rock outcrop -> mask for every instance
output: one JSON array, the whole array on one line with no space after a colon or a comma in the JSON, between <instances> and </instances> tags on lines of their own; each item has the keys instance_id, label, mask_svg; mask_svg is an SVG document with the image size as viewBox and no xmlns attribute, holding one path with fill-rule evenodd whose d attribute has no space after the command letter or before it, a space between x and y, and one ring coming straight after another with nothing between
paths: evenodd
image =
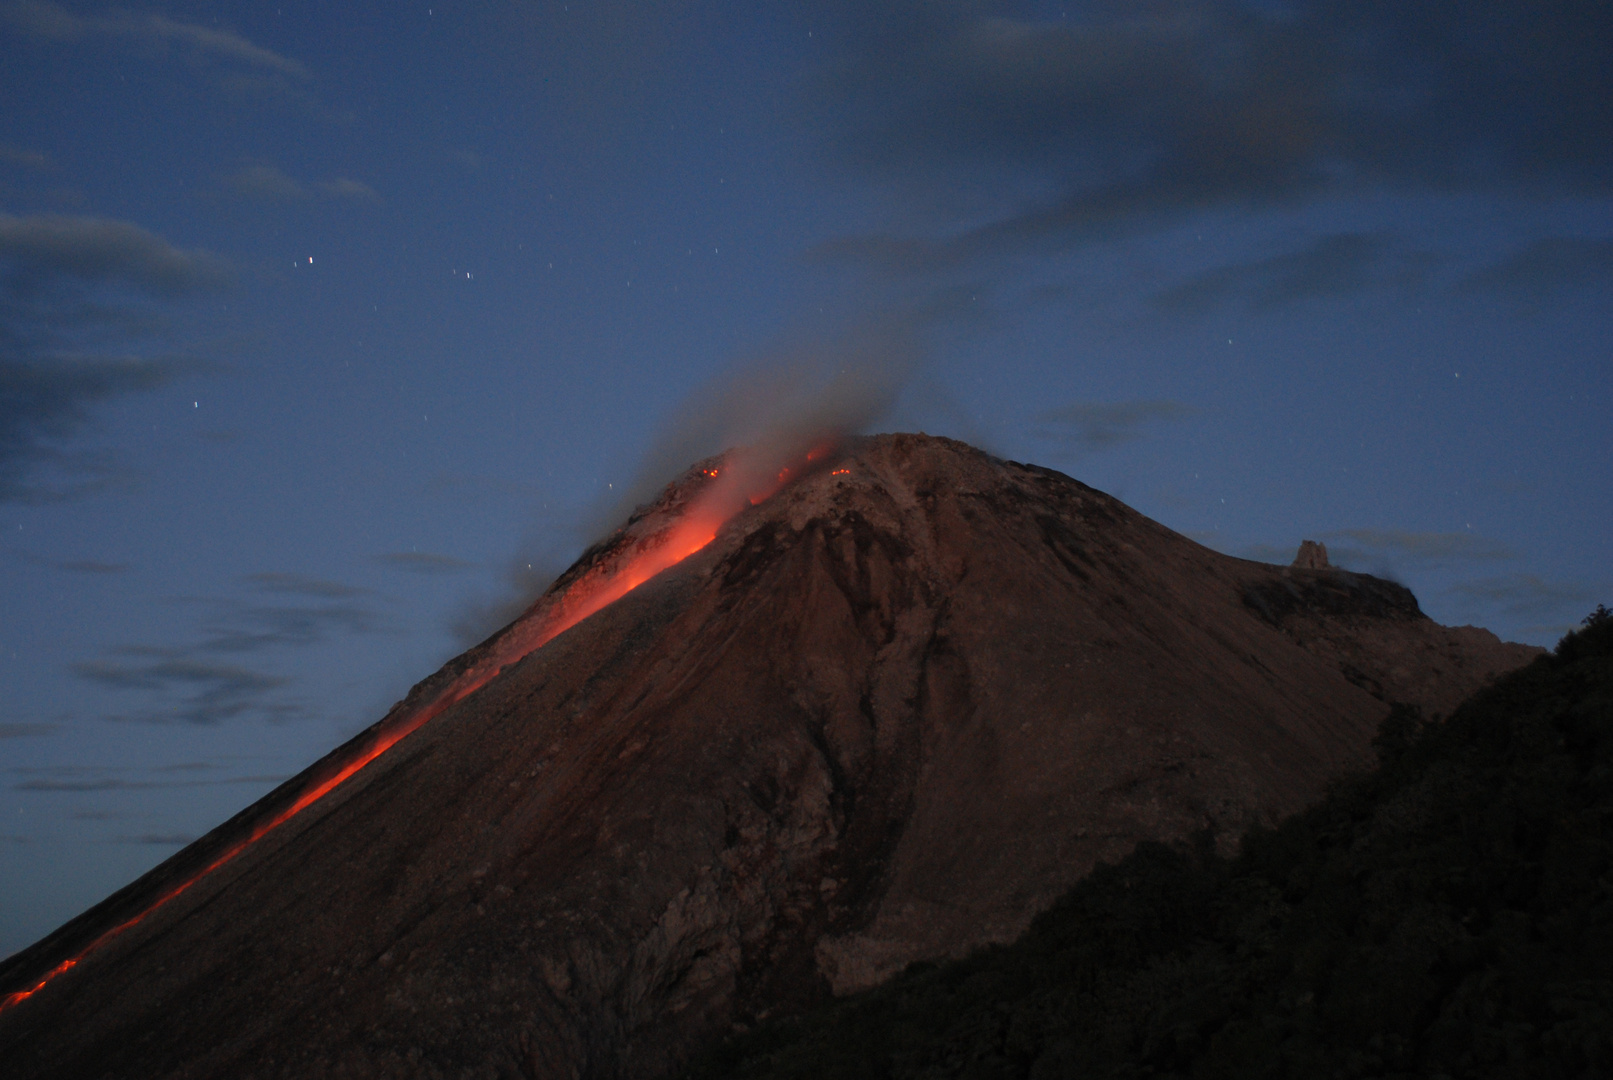
<instances>
[{"instance_id":1,"label":"rock outcrop","mask_svg":"<svg viewBox=\"0 0 1613 1080\"><path fill-rule=\"evenodd\" d=\"M1291 565L1296 568L1316 570L1330 568L1326 544L1306 539L1302 541L1296 557Z\"/></svg>"},{"instance_id":2,"label":"rock outcrop","mask_svg":"<svg viewBox=\"0 0 1613 1080\"><path fill-rule=\"evenodd\" d=\"M334 791L0 1017L0 1055L12 1077L656 1077L737 1024L875 982L911 963L1009 939L1098 861L1116 859L1142 839L1234 845L1242 831L1314 802L1331 778L1369 762L1371 736L1394 700L1436 713L1537 651L1432 623L1399 585L1336 570L1269 566L1215 554L1064 475L920 435L867 439L728 523L710 545L549 642L413 733ZM293 800L308 781L300 777L0 969L0 992L26 985L196 871ZM416 708L499 646L497 637L421 684L393 714Z\"/></svg>"}]
</instances>

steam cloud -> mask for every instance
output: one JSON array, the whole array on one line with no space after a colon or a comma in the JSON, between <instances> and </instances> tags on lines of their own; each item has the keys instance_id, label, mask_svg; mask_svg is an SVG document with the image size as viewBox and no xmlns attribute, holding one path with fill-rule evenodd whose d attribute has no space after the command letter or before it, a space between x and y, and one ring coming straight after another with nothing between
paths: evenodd
<instances>
[{"instance_id":1,"label":"steam cloud","mask_svg":"<svg viewBox=\"0 0 1613 1080\"><path fill-rule=\"evenodd\" d=\"M623 523L637 507L654 499L668 482L696 462L728 450L738 451L727 463L728 476L713 497L733 501L732 511L785 465L803 458L814 447L864 433L887 416L922 363L921 317L888 317L862 324L836 336L798 342L737 362L698 388L679 407L645 453L632 481L583 514L580 530L589 541L603 538ZM467 603L451 623L450 630L465 645L474 644L521 615L565 567L551 552L517 554L507 573L510 592L491 603Z\"/></svg>"},{"instance_id":2,"label":"steam cloud","mask_svg":"<svg viewBox=\"0 0 1613 1080\"><path fill-rule=\"evenodd\" d=\"M861 326L834 339L800 344L740 362L696 390L673 415L666 428L651 445L634 477L622 494L602 504L584 521L590 536L602 536L620 524L634 508L652 499L670 479L698 460L735 448L741 451L734 466L766 476L819 444L862 433L885 417L920 364L922 349L914 322L895 318Z\"/></svg>"}]
</instances>

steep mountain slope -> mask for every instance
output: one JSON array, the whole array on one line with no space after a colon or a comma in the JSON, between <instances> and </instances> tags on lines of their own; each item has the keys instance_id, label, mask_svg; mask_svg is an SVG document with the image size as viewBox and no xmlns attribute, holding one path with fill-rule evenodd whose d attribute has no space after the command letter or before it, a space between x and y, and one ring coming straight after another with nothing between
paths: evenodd
<instances>
[{"instance_id":1,"label":"steep mountain slope","mask_svg":"<svg viewBox=\"0 0 1613 1080\"><path fill-rule=\"evenodd\" d=\"M1010 939L1099 861L1118 859L1141 840L1176 842L1206 831L1223 843L1317 800L1330 779L1370 762L1369 739L1395 700L1438 712L1538 651L1431 623L1399 585L1336 571L1272 567L1216 555L1067 477L924 436L881 436L818 459L775 495L698 534L688 557L533 650L594 582L645 550L672 550L726 465L702 462L611 540L589 552L527 616L424 682L372 730L87 914L0 967L0 990L36 993L0 1012L0 1049L17 1076L658 1076L739 1023L873 984L908 964Z\"/></svg>"},{"instance_id":2,"label":"steep mountain slope","mask_svg":"<svg viewBox=\"0 0 1613 1080\"><path fill-rule=\"evenodd\" d=\"M1234 861L1150 844L1087 877L1015 943L950 965L911 970L888 984L796 1020L768 1024L709 1055L694 1074L709 1080L994 1077L1007 1078L1117 1077L1600 1077L1613 1073L1613 653L1613 616L1602 609L1556 651L1468 700L1447 723L1427 724L1401 713L1382 731L1382 767L1271 831L1251 834Z\"/></svg>"}]
</instances>

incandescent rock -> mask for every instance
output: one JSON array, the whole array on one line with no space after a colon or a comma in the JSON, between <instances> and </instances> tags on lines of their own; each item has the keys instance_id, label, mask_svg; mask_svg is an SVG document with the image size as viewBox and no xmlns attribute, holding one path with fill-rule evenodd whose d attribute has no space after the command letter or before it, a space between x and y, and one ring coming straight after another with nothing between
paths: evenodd
<instances>
[{"instance_id":1,"label":"incandescent rock","mask_svg":"<svg viewBox=\"0 0 1613 1080\"><path fill-rule=\"evenodd\" d=\"M1539 651L1431 623L1404 588L1358 574L1257 564L1211 552L1064 475L920 435L867 439L728 523L710 545L564 633L428 723L334 791L0 1017L0 1056L16 1078L397 1076L656 1077L744 1021L874 983L915 960L948 957L1013 936L1099 860L1115 860L1144 838L1179 843L1206 832L1219 846L1316 800L1332 777L1369 764L1371 736L1394 700L1436 712ZM0 992L20 988L150 902L297 796L299 778L1 968ZM494 638L425 682L393 712L412 710L498 645Z\"/></svg>"}]
</instances>

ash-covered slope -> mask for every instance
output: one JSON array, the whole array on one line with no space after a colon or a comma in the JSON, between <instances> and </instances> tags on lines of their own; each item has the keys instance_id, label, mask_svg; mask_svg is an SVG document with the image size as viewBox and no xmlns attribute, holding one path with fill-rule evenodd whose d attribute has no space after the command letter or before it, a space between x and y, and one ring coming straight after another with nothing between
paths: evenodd
<instances>
[{"instance_id":1,"label":"ash-covered slope","mask_svg":"<svg viewBox=\"0 0 1613 1080\"><path fill-rule=\"evenodd\" d=\"M425 682L368 734L0 969L0 993L28 986L99 938L78 965L0 1015L0 1057L17 1077L402 1076L654 1077L745 1020L873 983L909 963L1011 938L1089 869L1147 839L1178 841L1207 828L1229 847L1243 829L1313 803L1331 777L1369 762L1369 740L1393 699L1439 711L1538 651L1431 623L1398 585L1336 571L1279 568L1218 556L1059 473L997 460L961 444L914 435L871 438L729 521L710 544L515 663L515 643L555 609L556 599ZM368 766L124 931L104 936L273 819L365 745L435 700L451 703ZM675 519L700 471L560 582L579 581ZM444 688L478 686L455 702Z\"/></svg>"}]
</instances>

